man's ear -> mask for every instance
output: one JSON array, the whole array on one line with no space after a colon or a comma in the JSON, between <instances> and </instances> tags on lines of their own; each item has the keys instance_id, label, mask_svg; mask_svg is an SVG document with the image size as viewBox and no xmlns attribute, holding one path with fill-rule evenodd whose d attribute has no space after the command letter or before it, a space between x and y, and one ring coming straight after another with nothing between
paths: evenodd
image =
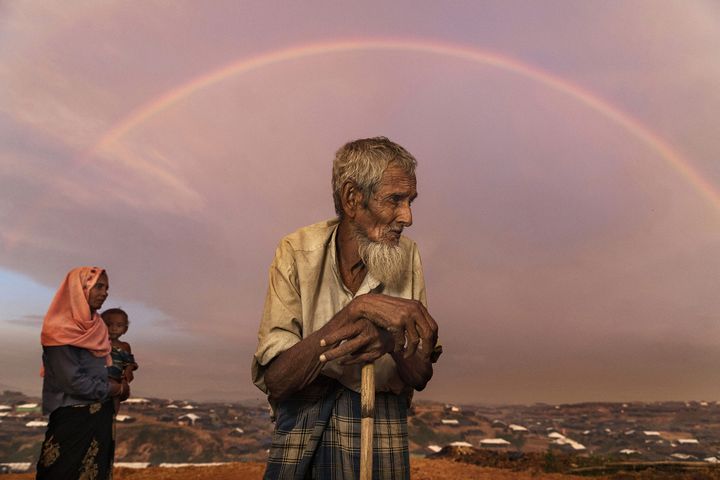
<instances>
[{"instance_id":1,"label":"man's ear","mask_svg":"<svg viewBox=\"0 0 720 480\"><path fill-rule=\"evenodd\" d=\"M341 186L341 202L343 211L346 216L351 219L354 219L357 213L358 208L362 207L363 195L354 182L348 180Z\"/></svg>"}]
</instances>

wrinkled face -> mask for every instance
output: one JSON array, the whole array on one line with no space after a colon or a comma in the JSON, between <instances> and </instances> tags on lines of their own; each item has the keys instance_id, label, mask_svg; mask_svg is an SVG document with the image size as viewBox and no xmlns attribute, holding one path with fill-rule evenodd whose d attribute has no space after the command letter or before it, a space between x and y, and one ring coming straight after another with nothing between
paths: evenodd
<instances>
[{"instance_id":1,"label":"wrinkled face","mask_svg":"<svg viewBox=\"0 0 720 480\"><path fill-rule=\"evenodd\" d=\"M374 195L369 199L367 208L360 207L354 221L356 225L371 241L394 245L398 245L403 229L412 225L411 203L417 196L415 175L409 175L400 167L391 164L385 171L381 181Z\"/></svg>"},{"instance_id":2,"label":"wrinkled face","mask_svg":"<svg viewBox=\"0 0 720 480\"><path fill-rule=\"evenodd\" d=\"M119 314L114 314L106 315L104 319L108 329L109 337L112 340L117 340L121 336L127 332L128 328L128 322L124 315L117 313Z\"/></svg>"},{"instance_id":3,"label":"wrinkled face","mask_svg":"<svg viewBox=\"0 0 720 480\"><path fill-rule=\"evenodd\" d=\"M103 272L88 293L88 301L91 311L96 311L101 308L108 295L109 287L108 277L105 271Z\"/></svg>"}]
</instances>

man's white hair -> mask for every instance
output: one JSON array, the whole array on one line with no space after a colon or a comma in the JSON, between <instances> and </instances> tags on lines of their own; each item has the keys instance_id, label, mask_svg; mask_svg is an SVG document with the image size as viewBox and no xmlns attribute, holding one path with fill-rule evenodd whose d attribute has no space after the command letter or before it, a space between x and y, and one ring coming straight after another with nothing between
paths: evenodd
<instances>
[{"instance_id":1,"label":"man's white hair","mask_svg":"<svg viewBox=\"0 0 720 480\"><path fill-rule=\"evenodd\" d=\"M333 164L332 180L334 204L337 215L342 219L343 213L341 199L342 186L349 181L354 182L363 195L364 206L367 207L369 200L376 190L382 179L383 174L390 164L400 166L409 175L414 175L417 161L407 150L385 137L375 137L371 138L360 139L347 143L336 152Z\"/></svg>"}]
</instances>

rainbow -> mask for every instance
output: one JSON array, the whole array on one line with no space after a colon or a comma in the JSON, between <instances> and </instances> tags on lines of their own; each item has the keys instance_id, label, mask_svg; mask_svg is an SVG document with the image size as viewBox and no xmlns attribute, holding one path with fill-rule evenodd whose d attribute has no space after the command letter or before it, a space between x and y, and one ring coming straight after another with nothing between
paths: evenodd
<instances>
[{"instance_id":1,"label":"rainbow","mask_svg":"<svg viewBox=\"0 0 720 480\"><path fill-rule=\"evenodd\" d=\"M201 90L214 85L226 79L268 66L288 61L329 54L376 51L395 52L413 52L452 58L489 66L529 79L575 100L608 119L632 135L661 157L713 206L720 212L720 192L712 184L705 180L693 165L657 134L634 118L595 94L569 81L538 68L504 55L466 46L416 39L404 40L390 39L352 40L315 43L282 49L238 60L195 78L166 92L133 110L110 128L93 144L77 157L76 166L83 163L119 144L125 136L151 118ZM173 184L173 176L158 167L140 159L131 156L124 159L129 164L154 175L160 179ZM24 215L23 225L2 233L7 249L19 242L33 215ZM38 200L35 206L39 208L42 202Z\"/></svg>"},{"instance_id":2,"label":"rainbow","mask_svg":"<svg viewBox=\"0 0 720 480\"><path fill-rule=\"evenodd\" d=\"M229 78L271 65L304 58L335 53L348 53L366 51L385 51L416 52L454 58L486 65L510 72L532 80L572 98L615 123L641 141L660 156L716 208L720 211L720 192L702 177L699 172L670 145L651 130L629 115L591 92L569 81L509 57L502 55L464 46L419 40L374 39L370 40L352 40L310 44L283 49L236 61L193 79L168 91L132 111L103 135L86 154L91 155L106 149L152 117L174 105L198 91Z\"/></svg>"}]
</instances>

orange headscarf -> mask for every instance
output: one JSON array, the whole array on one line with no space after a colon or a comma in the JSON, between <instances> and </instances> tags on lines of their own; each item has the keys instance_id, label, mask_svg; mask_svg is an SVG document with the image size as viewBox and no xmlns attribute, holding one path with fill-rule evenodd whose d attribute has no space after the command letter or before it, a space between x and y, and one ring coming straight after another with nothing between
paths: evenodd
<instances>
[{"instance_id":1,"label":"orange headscarf","mask_svg":"<svg viewBox=\"0 0 720 480\"><path fill-rule=\"evenodd\" d=\"M96 311L91 317L88 300L90 290L105 270L97 267L78 267L69 272L57 292L44 319L41 335L41 345L46 346L52 346L71 345L89 350L96 357L106 357L110 360L111 345L109 340L107 327Z\"/></svg>"}]
</instances>

